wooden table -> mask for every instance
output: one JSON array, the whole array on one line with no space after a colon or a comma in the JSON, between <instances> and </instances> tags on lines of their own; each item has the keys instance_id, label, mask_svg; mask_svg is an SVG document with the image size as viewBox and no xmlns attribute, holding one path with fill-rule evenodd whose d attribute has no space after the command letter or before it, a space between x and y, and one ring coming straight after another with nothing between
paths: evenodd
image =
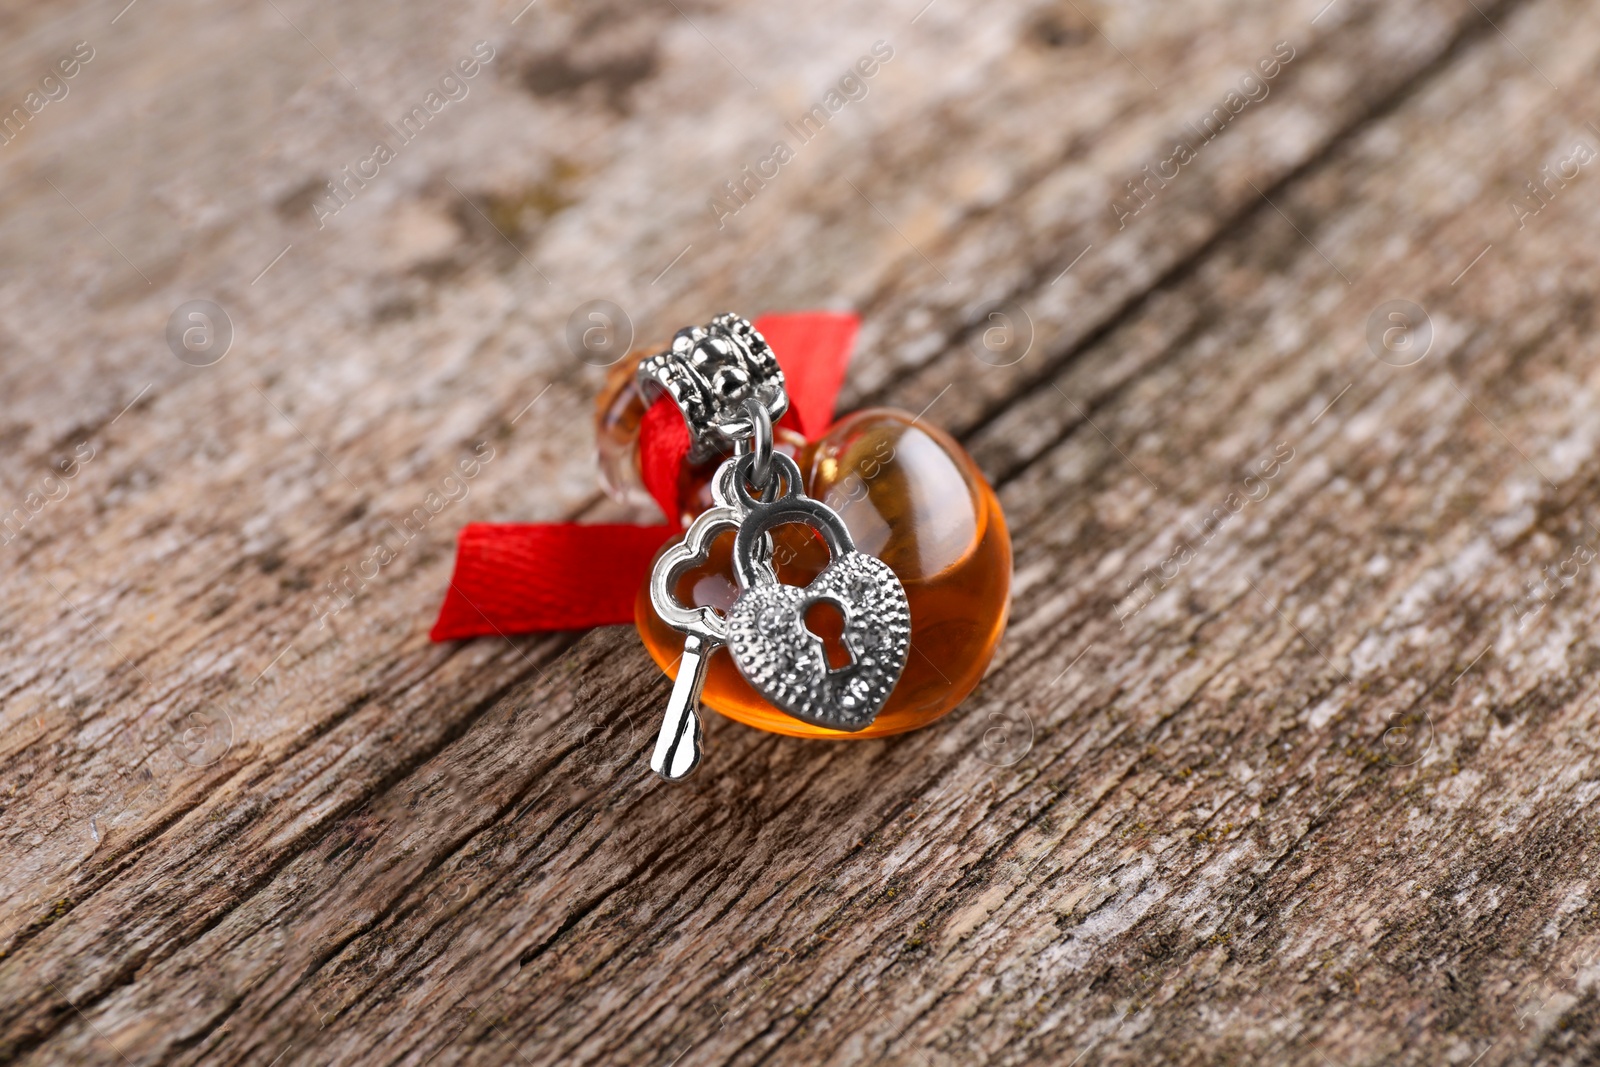
<instances>
[{"instance_id":1,"label":"wooden table","mask_svg":"<svg viewBox=\"0 0 1600 1067\"><path fill-rule=\"evenodd\" d=\"M9 143L0 146L0 477L5 517L0 796L0 1060L32 1063L1023 1064L1479 1064L1594 1062L1600 1040L1597 719L1600 390L1594 296L1600 277L1600 9L1586 0L1260 0L845 3L240 4L117 1L0 13ZM606 370L576 357L565 336L575 308L601 298L622 307L638 347L716 312L852 307L865 323L842 403L919 409L965 443L1004 500L1016 547L1013 619L989 676L959 711L928 729L884 742L803 742L710 722L711 760L689 785L667 787L645 765L668 686L629 629L431 645L426 638L464 522L638 518L595 490L591 403ZM336 613L329 592L418 507L429 521ZM427 503L461 459L493 455L436 513ZM196 299L221 307L225 323L174 314ZM988 333L997 306L1017 332Z\"/></svg>"}]
</instances>

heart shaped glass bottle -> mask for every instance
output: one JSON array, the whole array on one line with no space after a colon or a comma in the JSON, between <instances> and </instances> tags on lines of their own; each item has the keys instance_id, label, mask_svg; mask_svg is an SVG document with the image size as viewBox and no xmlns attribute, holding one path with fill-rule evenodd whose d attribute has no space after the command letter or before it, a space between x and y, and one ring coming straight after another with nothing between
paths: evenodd
<instances>
[{"instance_id":1,"label":"heart shaped glass bottle","mask_svg":"<svg viewBox=\"0 0 1600 1067\"><path fill-rule=\"evenodd\" d=\"M905 412L882 408L861 410L838 421L813 443L779 430L776 448L798 462L805 494L836 510L858 549L887 563L904 587L911 618L910 652L898 683L871 725L850 734L804 722L767 703L741 674L725 647L711 653L701 700L730 718L764 730L795 736L858 738L890 735L921 727L953 709L980 681L1004 629L1009 606L1012 547L997 498L963 448L946 434ZM637 465L637 434L646 404L631 376L616 375L601 400L598 419L603 471L615 494L645 499ZM679 575L674 593L682 604L728 612L741 592L732 567L733 531L712 540L706 562ZM780 583L806 586L829 565L829 552L815 528L790 523L772 530L773 562ZM636 624L651 655L668 675L676 678L686 638L655 613L646 582L636 601ZM820 610L807 615L808 628L824 639L832 667L848 662L839 613ZM709 484L721 457L686 466L683 497L697 510L711 505Z\"/></svg>"}]
</instances>

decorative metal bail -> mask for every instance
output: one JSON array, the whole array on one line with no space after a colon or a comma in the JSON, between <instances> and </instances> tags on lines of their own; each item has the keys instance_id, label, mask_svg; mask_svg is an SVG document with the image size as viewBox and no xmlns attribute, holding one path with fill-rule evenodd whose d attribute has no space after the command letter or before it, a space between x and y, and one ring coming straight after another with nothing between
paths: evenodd
<instances>
[{"instance_id":1,"label":"decorative metal bail","mask_svg":"<svg viewBox=\"0 0 1600 1067\"><path fill-rule=\"evenodd\" d=\"M759 402L775 424L789 409L783 374L768 343L749 321L731 312L718 315L709 324L679 329L668 350L642 360L636 376L646 402L653 402L662 392L674 398L691 433L690 462L708 461L740 440L749 438L757 431L745 406L750 399Z\"/></svg>"}]
</instances>

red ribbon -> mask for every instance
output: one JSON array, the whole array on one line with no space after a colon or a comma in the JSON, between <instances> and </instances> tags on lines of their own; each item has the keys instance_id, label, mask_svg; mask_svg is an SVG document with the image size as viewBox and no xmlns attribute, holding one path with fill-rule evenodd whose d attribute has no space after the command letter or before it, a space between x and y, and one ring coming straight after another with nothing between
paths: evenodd
<instances>
[{"instance_id":1,"label":"red ribbon","mask_svg":"<svg viewBox=\"0 0 1600 1067\"><path fill-rule=\"evenodd\" d=\"M657 550L680 532L679 475L689 447L688 429L672 399L662 396L647 410L640 427L640 465L644 485L669 519L668 524L646 526L623 524L468 524L460 531L454 575L429 638L437 642L484 635L576 629L633 622L633 603ZM779 424L810 438L820 435L832 421L834 404L854 343L860 319L851 313L807 312L764 316L753 323L774 350L784 374L791 407Z\"/></svg>"}]
</instances>

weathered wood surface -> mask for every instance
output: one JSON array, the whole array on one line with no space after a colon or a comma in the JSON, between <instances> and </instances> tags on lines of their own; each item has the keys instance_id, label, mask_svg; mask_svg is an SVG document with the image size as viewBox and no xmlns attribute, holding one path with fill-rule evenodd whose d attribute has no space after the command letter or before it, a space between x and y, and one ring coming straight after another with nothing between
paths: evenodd
<instances>
[{"instance_id":1,"label":"weathered wood surface","mask_svg":"<svg viewBox=\"0 0 1600 1067\"><path fill-rule=\"evenodd\" d=\"M1101 1063L1591 1063L1600 1042L1595 587L1600 389L1593 340L1599 174L1587 165L1520 222L1507 203L1582 144L1600 149L1600 11L1581 0L1464 0L890 5L308 5L149 4L0 13L8 108L81 39L96 55L0 156L0 432L7 514L65 457L93 455L5 544L0 765L0 1058L22 1062ZM602 375L566 350L567 315L595 297L626 307L643 341L718 310L852 305L867 319L845 401L920 409L963 439L1001 492L1017 544L1014 618L990 676L961 710L928 730L886 742L804 743L712 722L710 765L684 788L653 781L645 757L667 688L629 631L430 646L424 635L462 522L621 514L594 493L588 403ZM706 203L881 39L895 52L867 87L720 231ZM496 58L321 230L313 196L482 39ZM1124 229L1109 204L1281 41L1295 57ZM495 458L352 603L319 624L333 582L483 441ZM238 337L215 366L178 363L162 337L171 310L200 297L226 307ZM1368 351L1368 315L1396 297L1426 306L1435 336L1424 360L1398 369ZM1036 336L1007 367L973 354L986 304L1025 308ZM1206 542L1191 533L1273 455L1293 457ZM1146 605L1129 587L1178 561L1177 577Z\"/></svg>"}]
</instances>

